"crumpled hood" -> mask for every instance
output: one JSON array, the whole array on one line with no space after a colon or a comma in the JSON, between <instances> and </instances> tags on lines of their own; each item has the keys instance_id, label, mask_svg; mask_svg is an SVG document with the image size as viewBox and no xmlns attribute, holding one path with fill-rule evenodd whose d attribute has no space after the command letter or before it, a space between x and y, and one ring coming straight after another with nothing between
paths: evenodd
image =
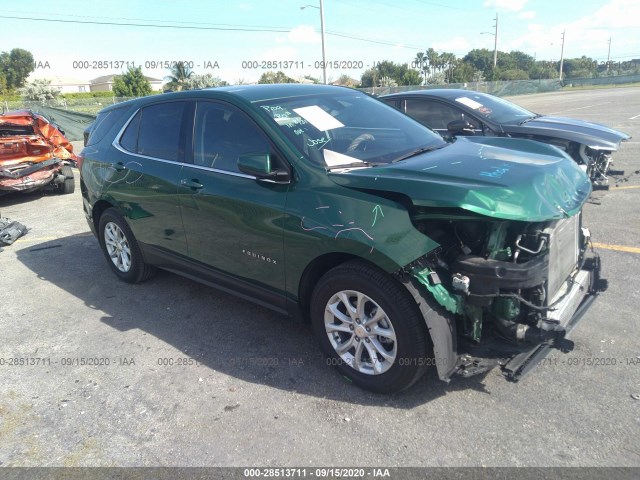
<instances>
[{"instance_id":1,"label":"crumpled hood","mask_svg":"<svg viewBox=\"0 0 640 480\"><path fill-rule=\"evenodd\" d=\"M544 135L571 140L584 144L592 148L614 151L618 149L620 142L632 138L624 133L610 128L604 125L566 117L541 116L528 121L520 125L503 125L503 130L507 133Z\"/></svg>"},{"instance_id":2,"label":"crumpled hood","mask_svg":"<svg viewBox=\"0 0 640 480\"><path fill-rule=\"evenodd\" d=\"M492 137L460 137L456 142L440 149L417 156L398 163L377 167L338 170L329 172L328 176L336 183L343 186L371 191L380 191L400 193L408 196L415 205L429 207L445 207L458 208L495 218L526 221L543 221L570 216L578 212L591 193L591 185L587 176L570 157L556 147L528 140Z\"/></svg>"}]
</instances>

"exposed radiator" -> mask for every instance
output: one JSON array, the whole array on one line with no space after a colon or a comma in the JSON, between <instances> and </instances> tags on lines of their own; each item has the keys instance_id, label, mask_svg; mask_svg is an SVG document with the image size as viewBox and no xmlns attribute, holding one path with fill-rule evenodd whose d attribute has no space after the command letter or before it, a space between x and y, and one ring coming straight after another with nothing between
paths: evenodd
<instances>
[{"instance_id":1,"label":"exposed radiator","mask_svg":"<svg viewBox=\"0 0 640 480\"><path fill-rule=\"evenodd\" d=\"M544 230L549 236L549 274L547 296L547 300L550 302L555 298L559 290L563 285L567 278L576 269L579 258L579 239L581 220L581 212L571 217L557 221L554 225Z\"/></svg>"}]
</instances>

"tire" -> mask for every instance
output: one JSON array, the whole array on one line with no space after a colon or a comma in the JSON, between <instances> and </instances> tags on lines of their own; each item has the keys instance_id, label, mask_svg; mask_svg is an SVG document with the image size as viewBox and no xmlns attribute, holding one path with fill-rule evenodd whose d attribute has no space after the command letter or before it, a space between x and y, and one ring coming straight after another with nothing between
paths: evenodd
<instances>
[{"instance_id":1,"label":"tire","mask_svg":"<svg viewBox=\"0 0 640 480\"><path fill-rule=\"evenodd\" d=\"M102 250L111 269L120 279L128 283L137 283L147 280L156 272L156 268L145 263L138 244L132 232L123 217L112 207L103 212L99 221L99 239Z\"/></svg>"},{"instance_id":2,"label":"tire","mask_svg":"<svg viewBox=\"0 0 640 480\"><path fill-rule=\"evenodd\" d=\"M63 165L61 169L60 173L65 176L65 180L60 186L60 194L72 194L75 190L75 183L73 171L71 167L67 165Z\"/></svg>"},{"instance_id":3,"label":"tire","mask_svg":"<svg viewBox=\"0 0 640 480\"><path fill-rule=\"evenodd\" d=\"M378 393L389 393L401 391L409 387L422 377L428 366L429 337L424 321L414 300L404 286L384 272L362 262L352 261L333 268L320 279L313 292L311 303L311 320L313 329L322 350L327 356L328 363L335 366L341 374L360 387ZM347 304L352 307L348 311Z\"/></svg>"}]
</instances>

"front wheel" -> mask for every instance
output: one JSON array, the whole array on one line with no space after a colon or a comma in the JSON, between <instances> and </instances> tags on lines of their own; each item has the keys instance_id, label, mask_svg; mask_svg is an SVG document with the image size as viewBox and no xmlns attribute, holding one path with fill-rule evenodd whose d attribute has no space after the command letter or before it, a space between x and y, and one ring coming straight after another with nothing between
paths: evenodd
<instances>
[{"instance_id":1,"label":"front wheel","mask_svg":"<svg viewBox=\"0 0 640 480\"><path fill-rule=\"evenodd\" d=\"M122 280L129 283L135 283L143 281L151 277L156 269L144 262L139 246L132 232L123 217L114 208L109 208L101 215L99 223L99 239L104 254L112 271Z\"/></svg>"},{"instance_id":2,"label":"front wheel","mask_svg":"<svg viewBox=\"0 0 640 480\"><path fill-rule=\"evenodd\" d=\"M380 393L396 392L407 388L416 382L424 373L428 364L428 335L424 322L414 301L404 287L386 273L361 262L348 262L329 271L319 281L313 293L311 305L311 318L314 330L329 363L337 368L341 374L362 388Z\"/></svg>"}]
</instances>

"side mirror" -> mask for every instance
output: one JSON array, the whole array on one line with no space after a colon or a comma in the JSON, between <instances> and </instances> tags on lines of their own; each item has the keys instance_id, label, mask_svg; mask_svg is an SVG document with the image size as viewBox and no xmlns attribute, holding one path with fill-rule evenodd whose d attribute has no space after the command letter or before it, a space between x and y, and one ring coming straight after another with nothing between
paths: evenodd
<instances>
[{"instance_id":1,"label":"side mirror","mask_svg":"<svg viewBox=\"0 0 640 480\"><path fill-rule=\"evenodd\" d=\"M450 122L447 124L447 128L448 132L452 135L474 135L474 129L473 125L466 120L462 119L458 119Z\"/></svg>"},{"instance_id":2,"label":"side mirror","mask_svg":"<svg viewBox=\"0 0 640 480\"><path fill-rule=\"evenodd\" d=\"M247 154L239 157L238 162L238 167L241 172L255 177L259 180L270 181L278 183L285 183L290 181L290 174L285 170L273 170L271 166L270 154Z\"/></svg>"}]
</instances>

